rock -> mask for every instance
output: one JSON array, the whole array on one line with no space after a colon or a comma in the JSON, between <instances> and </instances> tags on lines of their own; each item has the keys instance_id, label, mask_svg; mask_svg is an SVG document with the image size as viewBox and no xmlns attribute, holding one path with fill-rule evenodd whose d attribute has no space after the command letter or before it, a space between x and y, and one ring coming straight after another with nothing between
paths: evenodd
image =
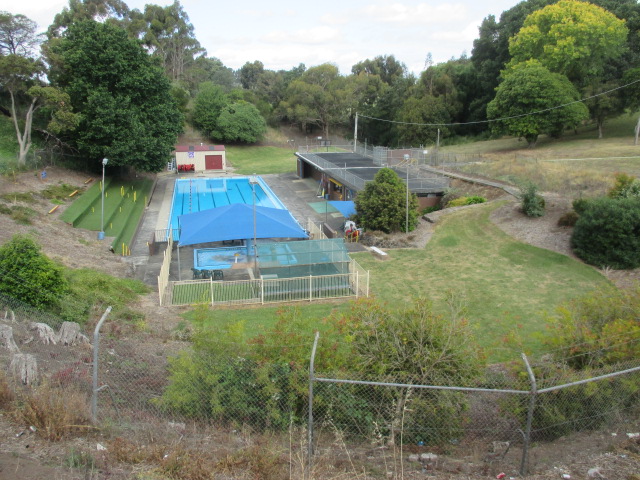
<instances>
[{"instance_id":1,"label":"rock","mask_svg":"<svg viewBox=\"0 0 640 480\"><path fill-rule=\"evenodd\" d=\"M438 456L436 454L432 453L424 453L420 455L420 461L424 463L434 463L438 460Z\"/></svg>"},{"instance_id":2,"label":"rock","mask_svg":"<svg viewBox=\"0 0 640 480\"><path fill-rule=\"evenodd\" d=\"M408 458L408 461L413 462L418 462L420 459L419 455L415 454L410 454Z\"/></svg>"},{"instance_id":3,"label":"rock","mask_svg":"<svg viewBox=\"0 0 640 480\"><path fill-rule=\"evenodd\" d=\"M46 345L51 344L57 344L57 336L52 328L48 325L44 323L30 323L29 329L36 332L41 342Z\"/></svg>"}]
</instances>

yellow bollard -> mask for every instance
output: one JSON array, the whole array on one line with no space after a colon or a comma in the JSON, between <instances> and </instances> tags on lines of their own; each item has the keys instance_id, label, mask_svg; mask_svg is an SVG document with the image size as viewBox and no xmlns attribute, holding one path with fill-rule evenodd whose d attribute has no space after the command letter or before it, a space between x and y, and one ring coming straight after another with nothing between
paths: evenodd
<instances>
[{"instance_id":1,"label":"yellow bollard","mask_svg":"<svg viewBox=\"0 0 640 480\"><path fill-rule=\"evenodd\" d=\"M123 198L124 194L124 186L121 186L121 195Z\"/></svg>"},{"instance_id":2,"label":"yellow bollard","mask_svg":"<svg viewBox=\"0 0 640 480\"><path fill-rule=\"evenodd\" d=\"M137 193L135 190L133 196L133 201L136 202L137 197Z\"/></svg>"},{"instance_id":3,"label":"yellow bollard","mask_svg":"<svg viewBox=\"0 0 640 480\"><path fill-rule=\"evenodd\" d=\"M111 221L110 226L111 231L113 229L113 225Z\"/></svg>"},{"instance_id":4,"label":"yellow bollard","mask_svg":"<svg viewBox=\"0 0 640 480\"><path fill-rule=\"evenodd\" d=\"M105 192L105 197L108 197L108 192Z\"/></svg>"},{"instance_id":5,"label":"yellow bollard","mask_svg":"<svg viewBox=\"0 0 640 480\"><path fill-rule=\"evenodd\" d=\"M119 210L120 214L122 212L122 208L120 205Z\"/></svg>"},{"instance_id":6,"label":"yellow bollard","mask_svg":"<svg viewBox=\"0 0 640 480\"><path fill-rule=\"evenodd\" d=\"M95 213L95 209L96 208L92 207L92 213Z\"/></svg>"},{"instance_id":7,"label":"yellow bollard","mask_svg":"<svg viewBox=\"0 0 640 480\"><path fill-rule=\"evenodd\" d=\"M147 202L147 197L145 194L145 202L144 202L146 206Z\"/></svg>"},{"instance_id":8,"label":"yellow bollard","mask_svg":"<svg viewBox=\"0 0 640 480\"><path fill-rule=\"evenodd\" d=\"M102 181L99 182L99 188L101 192L103 190Z\"/></svg>"}]
</instances>

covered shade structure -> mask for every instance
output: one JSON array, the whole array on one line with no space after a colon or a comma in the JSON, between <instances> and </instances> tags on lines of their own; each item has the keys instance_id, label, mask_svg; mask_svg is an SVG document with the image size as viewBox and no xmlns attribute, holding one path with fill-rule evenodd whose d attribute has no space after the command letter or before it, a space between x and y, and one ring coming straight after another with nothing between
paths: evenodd
<instances>
[{"instance_id":1,"label":"covered shade structure","mask_svg":"<svg viewBox=\"0 0 640 480\"><path fill-rule=\"evenodd\" d=\"M239 203L179 216L180 236L179 245L183 246L204 243L254 238L254 206ZM259 206L255 206L255 238L308 238L308 234L296 221L287 210Z\"/></svg>"}]
</instances>

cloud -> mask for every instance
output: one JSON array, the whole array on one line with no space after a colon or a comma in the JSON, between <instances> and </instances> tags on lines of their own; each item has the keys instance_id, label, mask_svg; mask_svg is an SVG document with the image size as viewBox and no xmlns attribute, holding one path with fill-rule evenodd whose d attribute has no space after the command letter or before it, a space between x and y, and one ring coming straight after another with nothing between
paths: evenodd
<instances>
[{"instance_id":1,"label":"cloud","mask_svg":"<svg viewBox=\"0 0 640 480\"><path fill-rule=\"evenodd\" d=\"M433 6L425 3L420 3L416 5L408 5L401 3L391 3L389 4L380 4L368 6L364 10L364 14L376 21L387 23L424 24L446 23L457 22L468 14L468 10L466 6L460 3L455 3L451 4L447 3Z\"/></svg>"},{"instance_id":2,"label":"cloud","mask_svg":"<svg viewBox=\"0 0 640 480\"><path fill-rule=\"evenodd\" d=\"M262 41L274 44L287 44L289 43L315 45L339 41L341 37L341 33L338 29L328 26L317 26L312 28L293 31L280 30L270 32L262 36Z\"/></svg>"},{"instance_id":3,"label":"cloud","mask_svg":"<svg viewBox=\"0 0 640 480\"><path fill-rule=\"evenodd\" d=\"M483 20L478 20L469 23L463 30L456 30L454 31L450 30L436 31L431 35L431 39L436 40L442 40L453 41L468 44L479 37L479 33L478 29Z\"/></svg>"}]
</instances>

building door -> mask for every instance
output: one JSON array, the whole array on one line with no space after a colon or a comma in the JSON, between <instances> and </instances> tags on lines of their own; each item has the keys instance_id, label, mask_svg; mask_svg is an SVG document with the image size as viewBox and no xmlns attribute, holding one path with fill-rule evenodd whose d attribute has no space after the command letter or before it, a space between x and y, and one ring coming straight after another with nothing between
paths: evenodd
<instances>
[{"instance_id":1,"label":"building door","mask_svg":"<svg viewBox=\"0 0 640 480\"><path fill-rule=\"evenodd\" d=\"M222 170L223 168L222 155L205 155L205 170Z\"/></svg>"}]
</instances>

